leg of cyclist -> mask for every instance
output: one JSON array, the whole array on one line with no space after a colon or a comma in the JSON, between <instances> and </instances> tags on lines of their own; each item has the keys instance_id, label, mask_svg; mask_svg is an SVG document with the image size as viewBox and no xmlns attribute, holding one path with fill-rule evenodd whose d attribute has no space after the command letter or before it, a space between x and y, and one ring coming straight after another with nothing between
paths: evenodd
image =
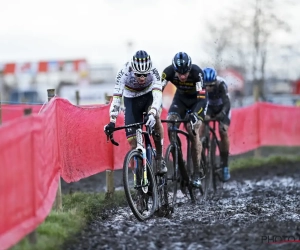
<instances>
[{"instance_id":1,"label":"leg of cyclist","mask_svg":"<svg viewBox=\"0 0 300 250\"><path fill-rule=\"evenodd\" d=\"M202 130L200 127L201 132L200 130L200 138L202 138L205 134L205 133L209 134L209 128L204 126L206 125L203 122ZM210 105L208 105L206 114L205 115L204 120L209 120L212 116L212 107L211 109ZM205 140L203 140L203 144L204 143L208 144L209 143L208 140L210 138L205 138Z\"/></svg>"},{"instance_id":2,"label":"leg of cyclist","mask_svg":"<svg viewBox=\"0 0 300 250\"><path fill-rule=\"evenodd\" d=\"M194 169L192 184L197 187L199 187L201 184L201 178L203 174L203 171L201 171L200 166L201 156L202 146L199 135L199 131L200 127L202 124L201 120L198 120L196 124L194 125L194 129L196 133L196 135L195 136L192 132L191 125L189 124L187 124L187 130L190 135L191 143L191 155L193 163Z\"/></svg>"},{"instance_id":3,"label":"leg of cyclist","mask_svg":"<svg viewBox=\"0 0 300 250\"><path fill-rule=\"evenodd\" d=\"M156 150L156 156L157 170L159 174L162 174L167 173L167 169L166 164L162 156L163 152L163 144L164 132L160 117L161 111L161 110L157 112L156 121L156 123L154 127L154 133L153 138Z\"/></svg>"},{"instance_id":4,"label":"leg of cyclist","mask_svg":"<svg viewBox=\"0 0 300 250\"><path fill-rule=\"evenodd\" d=\"M156 150L156 163L157 173L159 174L163 174L167 173L167 168L164 160L162 156L163 146L164 131L163 128L160 118L162 107L156 112L155 118L156 122L154 126L154 129L153 138ZM152 106L153 100L153 94L154 93L150 92L151 98L148 98L148 100L144 106L144 108L143 112L149 112Z\"/></svg>"},{"instance_id":5,"label":"leg of cyclist","mask_svg":"<svg viewBox=\"0 0 300 250\"><path fill-rule=\"evenodd\" d=\"M143 112L145 112L148 110L144 110L145 106L149 101L149 97L151 100L152 96L151 92L142 96L131 98L124 97L125 115L125 125L141 122L143 121ZM136 129L134 128L129 128L127 129L126 130L126 134L127 140L131 148L131 149L135 149L137 147L136 134ZM130 164L133 169L134 164L133 160Z\"/></svg>"},{"instance_id":6,"label":"leg of cyclist","mask_svg":"<svg viewBox=\"0 0 300 250\"><path fill-rule=\"evenodd\" d=\"M184 119L186 112L186 107L184 103L182 101L184 97L180 96L180 94L176 93L174 97L171 105L168 112L167 120L173 120L171 121L182 119ZM168 137L170 142L175 142L177 139L176 134L170 132L170 128L174 125L170 123L168 123ZM184 185L184 181L182 180L180 184L180 188L183 194L186 194L186 186ZM185 162L184 162L183 158L178 155L178 164L183 167L185 166ZM178 128L180 127L180 123L175 123L175 127Z\"/></svg>"},{"instance_id":7,"label":"leg of cyclist","mask_svg":"<svg viewBox=\"0 0 300 250\"><path fill-rule=\"evenodd\" d=\"M172 121L180 119L183 119L185 115L185 109L186 109L185 105L182 101L182 98L180 94L176 92L171 105L168 112L167 120L172 120ZM167 124L168 128L168 137L170 142L174 142L176 139L176 135L173 133L172 135L169 131L173 124L169 123ZM175 127L179 128L180 124L181 123L177 123L176 122Z\"/></svg>"},{"instance_id":8,"label":"leg of cyclist","mask_svg":"<svg viewBox=\"0 0 300 250\"><path fill-rule=\"evenodd\" d=\"M195 115L197 115L198 119L198 120L194 126L194 129L197 135L193 135L192 131L191 126L190 124L187 124L187 131L189 132L191 140L191 153L194 169L193 179L192 182L193 186L198 187L200 187L201 183L201 179L204 175L203 168L202 170L200 166L201 158L202 144L200 138L199 133L203 131L204 125L202 121L203 121L206 114L207 108L207 103L206 99L199 99L193 106L192 110Z\"/></svg>"},{"instance_id":9,"label":"leg of cyclist","mask_svg":"<svg viewBox=\"0 0 300 250\"><path fill-rule=\"evenodd\" d=\"M229 148L229 143L228 130L230 123L230 118L228 113L220 122L219 127L219 131L221 140L220 143L220 149L221 165L223 169L223 179L224 181L228 181L230 178L230 173L228 164Z\"/></svg>"}]
</instances>

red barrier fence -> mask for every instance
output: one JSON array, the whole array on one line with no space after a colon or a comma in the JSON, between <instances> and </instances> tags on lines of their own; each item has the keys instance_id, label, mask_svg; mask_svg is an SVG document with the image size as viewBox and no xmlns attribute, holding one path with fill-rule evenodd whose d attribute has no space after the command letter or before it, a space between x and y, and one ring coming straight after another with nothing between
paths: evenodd
<instances>
[{"instance_id":1,"label":"red barrier fence","mask_svg":"<svg viewBox=\"0 0 300 250\"><path fill-rule=\"evenodd\" d=\"M78 107L61 98L53 98L44 108L40 114L35 114L29 117L23 117L6 122L0 129L0 166L1 170L0 181L0 247L5 249L11 246L37 227L48 215L55 198L59 174L67 182L73 182L108 169L121 169L124 157L129 148L124 131L116 131L114 138L120 144L119 148L106 141L106 137L103 131L103 126L109 122L108 105ZM232 121L229 132L230 140L230 154L239 154L265 145L300 146L300 107L287 107L264 103L259 103L252 106L232 110ZM167 136L166 124L164 124L165 131L164 142L164 150L169 143ZM120 114L117 125L123 125L124 115ZM163 110L162 119L166 118L167 111ZM23 114L23 109L18 112Z\"/></svg>"},{"instance_id":2,"label":"red barrier fence","mask_svg":"<svg viewBox=\"0 0 300 250\"><path fill-rule=\"evenodd\" d=\"M36 115L19 118L7 123L0 127L0 170L1 168L0 180L0 249L6 249L17 242L43 222L50 211L55 198L59 177L60 166L58 150L57 126L55 116L55 110L56 102L49 103L48 112L40 116Z\"/></svg>"},{"instance_id":3,"label":"red barrier fence","mask_svg":"<svg viewBox=\"0 0 300 250\"><path fill-rule=\"evenodd\" d=\"M24 108L30 108L32 109L32 113L38 113L41 109L43 105L38 105L20 104L13 105L7 104L2 104L1 107L2 117L2 121L3 123L6 122L16 119L23 116L23 112Z\"/></svg>"}]
</instances>

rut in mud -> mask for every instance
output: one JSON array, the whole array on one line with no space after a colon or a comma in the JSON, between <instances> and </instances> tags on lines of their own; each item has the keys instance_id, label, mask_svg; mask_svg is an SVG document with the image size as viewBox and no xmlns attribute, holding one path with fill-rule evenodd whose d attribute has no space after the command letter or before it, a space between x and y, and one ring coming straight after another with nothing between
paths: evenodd
<instances>
[{"instance_id":1,"label":"rut in mud","mask_svg":"<svg viewBox=\"0 0 300 250\"><path fill-rule=\"evenodd\" d=\"M169 219L156 217L145 222L138 222L128 207L120 208L115 211L110 211L107 220L97 219L88 225L76 238L64 245L62 249L187 249L296 249L300 249L300 172L299 164L295 164L273 166L239 170L232 173L232 180L226 184L221 194L200 205L196 205L186 202L179 206ZM100 190L99 181L86 185L86 191L91 191L93 184L97 184ZM115 174L116 182L121 182L121 172ZM277 243L285 240L294 240L299 242Z\"/></svg>"}]
</instances>

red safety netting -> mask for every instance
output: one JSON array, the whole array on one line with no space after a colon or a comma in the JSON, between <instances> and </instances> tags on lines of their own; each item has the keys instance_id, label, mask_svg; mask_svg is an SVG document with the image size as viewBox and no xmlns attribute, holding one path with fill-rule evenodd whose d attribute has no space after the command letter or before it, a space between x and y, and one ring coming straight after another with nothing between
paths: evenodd
<instances>
[{"instance_id":1,"label":"red safety netting","mask_svg":"<svg viewBox=\"0 0 300 250\"><path fill-rule=\"evenodd\" d=\"M232 110L231 115L231 123L229 129L230 150L230 154L233 155L240 154L254 149L260 146L258 134L259 134L259 129L260 123L258 114L259 104L256 104L249 107L245 107Z\"/></svg>"},{"instance_id":2,"label":"red safety netting","mask_svg":"<svg viewBox=\"0 0 300 250\"><path fill-rule=\"evenodd\" d=\"M60 167L58 155L57 130L55 115L55 102L51 102L47 113L39 116L35 115L28 117L23 117L4 124L0 129L0 161L1 165L0 184L0 243L1 249L6 249L13 245L34 229L46 218L50 211L55 197L58 184Z\"/></svg>"},{"instance_id":3,"label":"red safety netting","mask_svg":"<svg viewBox=\"0 0 300 250\"><path fill-rule=\"evenodd\" d=\"M26 108L30 108L32 109L32 113L39 113L43 105L38 105L20 104L13 104L15 105L7 104L2 104L0 108L1 108L2 116L2 122L4 123L18 118L23 116L24 114L24 109Z\"/></svg>"},{"instance_id":4,"label":"red safety netting","mask_svg":"<svg viewBox=\"0 0 300 250\"><path fill-rule=\"evenodd\" d=\"M109 122L109 105L74 106L65 99L54 97L39 114L35 114L29 117L21 117L5 123L0 129L0 166L1 170L0 181L0 246L6 248L14 244L28 233L37 227L46 217L51 209L55 196L59 174L67 182L73 182L108 169L122 169L124 156L129 149L124 130L115 133L114 138L120 144L119 148L106 141L106 137L103 131L104 125ZM232 122L229 130L230 142L230 154L234 155L249 151L261 146L271 145L300 146L300 107L287 107L264 103L258 103L252 106L232 110ZM167 132L167 124L164 124L165 133L164 138L164 151L169 143ZM117 121L117 126L124 125L124 114L121 113ZM165 119L168 112L164 109L161 118ZM182 139L183 147L186 148L186 143ZM20 109L20 117L24 109Z\"/></svg>"},{"instance_id":5,"label":"red safety netting","mask_svg":"<svg viewBox=\"0 0 300 250\"><path fill-rule=\"evenodd\" d=\"M268 103L260 103L258 108L259 112L259 130L258 139L261 146L300 146L300 107L295 107L276 105Z\"/></svg>"}]
</instances>

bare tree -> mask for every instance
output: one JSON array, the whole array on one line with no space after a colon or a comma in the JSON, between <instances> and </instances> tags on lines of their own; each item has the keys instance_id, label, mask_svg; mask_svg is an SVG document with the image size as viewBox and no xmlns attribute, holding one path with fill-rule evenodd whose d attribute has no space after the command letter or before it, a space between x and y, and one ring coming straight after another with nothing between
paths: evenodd
<instances>
[{"instance_id":1,"label":"bare tree","mask_svg":"<svg viewBox=\"0 0 300 250\"><path fill-rule=\"evenodd\" d=\"M276 0L248 0L240 9L230 10L229 9L227 17L223 18L214 24L208 25L208 30L210 34L208 40L215 56L216 64L219 68L220 62L224 61L228 62L232 65L238 65L246 70L253 83L253 90L257 90L258 96L264 100L264 96L265 74L268 63L267 58L273 36L278 32L283 31L290 31L289 26L278 14L278 10L276 9L281 3Z\"/></svg>"},{"instance_id":2,"label":"bare tree","mask_svg":"<svg viewBox=\"0 0 300 250\"><path fill-rule=\"evenodd\" d=\"M254 12L252 24L249 28L252 29L252 35L253 57L252 65L253 85L255 93L256 99L260 98L265 101L264 93L265 77L266 64L267 60L268 47L270 39L274 33L280 30L289 31L289 26L281 19L277 16L275 12L276 0L255 0L255 3L252 5Z\"/></svg>"},{"instance_id":3,"label":"bare tree","mask_svg":"<svg viewBox=\"0 0 300 250\"><path fill-rule=\"evenodd\" d=\"M208 32L210 35L210 37L208 37L207 42L210 53L211 54L213 55L214 61L213 66L217 69L221 68L221 63L223 60L223 55L225 51L227 51L230 45L231 30L228 24L222 25L214 23L208 23L207 28L208 26Z\"/></svg>"}]
</instances>

